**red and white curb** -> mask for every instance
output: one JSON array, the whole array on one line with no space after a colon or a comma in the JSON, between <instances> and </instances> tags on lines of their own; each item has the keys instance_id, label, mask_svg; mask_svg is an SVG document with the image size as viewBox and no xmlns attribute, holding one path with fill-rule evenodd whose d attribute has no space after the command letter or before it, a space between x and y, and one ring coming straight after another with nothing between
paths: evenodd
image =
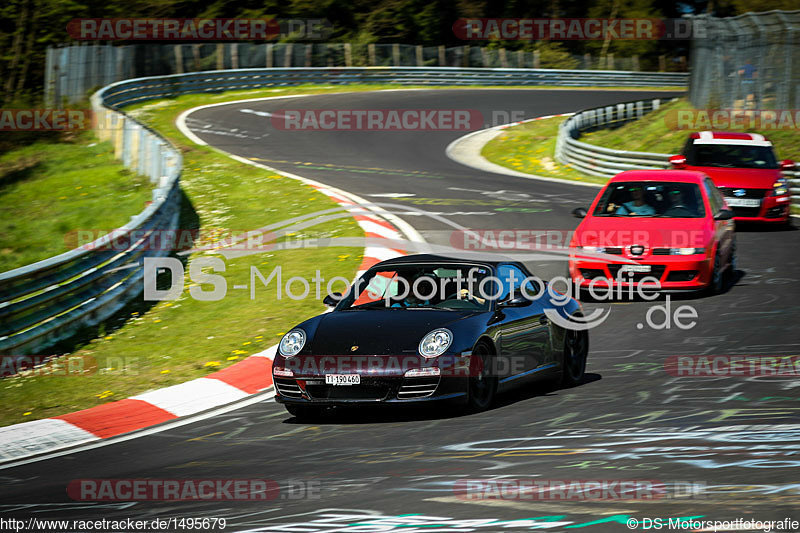
<instances>
[{"instance_id":1,"label":"red and white curb","mask_svg":"<svg viewBox=\"0 0 800 533\"><path fill-rule=\"evenodd\" d=\"M143 393L126 399L51 418L22 423L0 428L0 464L7 463L96 442L141 430L238 402L272 387L271 364L277 350L277 344L230 366L207 376L176 385ZM405 235L418 242L424 242L417 232L402 220L374 207L363 208L357 204L367 204L363 199L341 190L298 176L279 171L230 154L225 154L237 160L302 181L324 194L353 213L353 217L371 241L378 239L402 240ZM372 245L365 248L356 278L378 262L405 254L402 250ZM405 227L402 231L386 219Z\"/></svg>"}]
</instances>

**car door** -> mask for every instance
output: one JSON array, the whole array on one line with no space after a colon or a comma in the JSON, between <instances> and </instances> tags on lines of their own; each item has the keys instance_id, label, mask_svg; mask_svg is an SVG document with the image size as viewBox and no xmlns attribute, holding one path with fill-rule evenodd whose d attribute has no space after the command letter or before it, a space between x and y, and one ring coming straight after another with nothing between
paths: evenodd
<instances>
[{"instance_id":1,"label":"car door","mask_svg":"<svg viewBox=\"0 0 800 533\"><path fill-rule=\"evenodd\" d=\"M548 352L549 331L548 322L541 305L537 299L521 307L510 307L498 308L497 312L500 317L500 352L508 365L508 375L512 376L531 371L542 365ZM496 269L501 288L498 303L514 298L524 296L521 289L523 281L529 276L517 266L512 264L502 264ZM535 292L535 287L528 291L530 295Z\"/></svg>"}]
</instances>

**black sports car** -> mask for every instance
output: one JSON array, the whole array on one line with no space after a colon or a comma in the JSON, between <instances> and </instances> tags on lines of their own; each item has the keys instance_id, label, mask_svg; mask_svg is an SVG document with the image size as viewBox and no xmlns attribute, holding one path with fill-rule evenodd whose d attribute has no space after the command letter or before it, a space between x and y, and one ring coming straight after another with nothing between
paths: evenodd
<instances>
[{"instance_id":1,"label":"black sports car","mask_svg":"<svg viewBox=\"0 0 800 533\"><path fill-rule=\"evenodd\" d=\"M488 408L497 392L541 378L558 379L563 386L575 385L583 378L588 350L588 331L569 327L582 314L579 302L550 290L546 282L537 282L521 262L468 260L431 255L411 255L384 261L369 269L343 296L335 292L324 300L334 310L306 320L283 336L272 367L277 401L285 404L288 412L299 418L314 417L325 407L361 403L404 404L420 402L449 401L463 404L476 411Z\"/></svg>"}]
</instances>

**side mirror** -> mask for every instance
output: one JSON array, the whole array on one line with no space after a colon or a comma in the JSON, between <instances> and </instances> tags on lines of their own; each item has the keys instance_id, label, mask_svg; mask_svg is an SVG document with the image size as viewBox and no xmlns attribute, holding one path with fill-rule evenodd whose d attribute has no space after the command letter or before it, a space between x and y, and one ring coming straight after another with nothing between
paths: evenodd
<instances>
[{"instance_id":1,"label":"side mirror","mask_svg":"<svg viewBox=\"0 0 800 533\"><path fill-rule=\"evenodd\" d=\"M677 169L684 168L686 165L686 157L683 155L677 154L679 155L674 155L669 157L669 162L673 167Z\"/></svg>"},{"instance_id":2,"label":"side mirror","mask_svg":"<svg viewBox=\"0 0 800 533\"><path fill-rule=\"evenodd\" d=\"M721 209L714 217L715 220L729 220L734 218L734 212L728 209Z\"/></svg>"},{"instance_id":3,"label":"side mirror","mask_svg":"<svg viewBox=\"0 0 800 533\"><path fill-rule=\"evenodd\" d=\"M795 163L793 160L787 159L782 161L781 160L780 167L782 171L793 171L795 168Z\"/></svg>"},{"instance_id":4,"label":"side mirror","mask_svg":"<svg viewBox=\"0 0 800 533\"><path fill-rule=\"evenodd\" d=\"M515 298L502 301L497 304L497 309L516 307L523 307L531 304L531 301L524 297L520 296Z\"/></svg>"},{"instance_id":5,"label":"side mirror","mask_svg":"<svg viewBox=\"0 0 800 533\"><path fill-rule=\"evenodd\" d=\"M587 213L587 209L582 207L578 207L572 211L572 215L577 218L582 218L586 217Z\"/></svg>"},{"instance_id":6,"label":"side mirror","mask_svg":"<svg viewBox=\"0 0 800 533\"><path fill-rule=\"evenodd\" d=\"M341 300L341 293L337 292L327 295L323 300L324 304L329 307L336 307Z\"/></svg>"}]
</instances>

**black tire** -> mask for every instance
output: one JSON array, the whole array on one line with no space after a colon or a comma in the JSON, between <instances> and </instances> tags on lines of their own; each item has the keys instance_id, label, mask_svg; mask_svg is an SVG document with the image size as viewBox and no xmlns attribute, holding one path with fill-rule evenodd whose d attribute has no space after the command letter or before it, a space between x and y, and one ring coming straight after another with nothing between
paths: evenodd
<instances>
[{"instance_id":1,"label":"black tire","mask_svg":"<svg viewBox=\"0 0 800 533\"><path fill-rule=\"evenodd\" d=\"M738 266L737 255L737 244L735 236L732 241L729 256L729 272L733 278L735 274Z\"/></svg>"},{"instance_id":2,"label":"black tire","mask_svg":"<svg viewBox=\"0 0 800 533\"><path fill-rule=\"evenodd\" d=\"M589 346L589 339L587 330L573 330L569 329L565 330L564 349L562 363L561 388L568 388L576 386L582 382L584 378Z\"/></svg>"},{"instance_id":3,"label":"black tire","mask_svg":"<svg viewBox=\"0 0 800 533\"><path fill-rule=\"evenodd\" d=\"M320 420L322 412L321 408L304 406L290 405L284 405L290 415L294 416L297 420L302 422Z\"/></svg>"},{"instance_id":4,"label":"black tire","mask_svg":"<svg viewBox=\"0 0 800 533\"><path fill-rule=\"evenodd\" d=\"M707 293L710 295L717 295L723 293L724 283L724 273L721 267L721 257L719 247L717 247L712 270L711 279L707 288Z\"/></svg>"},{"instance_id":5,"label":"black tire","mask_svg":"<svg viewBox=\"0 0 800 533\"><path fill-rule=\"evenodd\" d=\"M467 407L470 412L480 412L489 408L493 402L497 387L497 377L493 375L492 366L492 350L483 342L479 342L475 347L472 353L473 362L471 365L471 369L469 381L468 402Z\"/></svg>"}]
</instances>

